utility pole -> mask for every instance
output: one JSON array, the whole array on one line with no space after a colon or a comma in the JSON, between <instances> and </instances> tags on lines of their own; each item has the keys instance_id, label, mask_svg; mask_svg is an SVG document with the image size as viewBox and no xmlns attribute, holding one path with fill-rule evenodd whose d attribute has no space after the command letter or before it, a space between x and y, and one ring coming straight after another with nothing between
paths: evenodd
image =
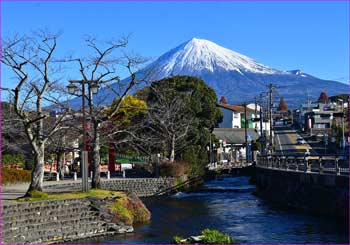
<instances>
[{"instance_id":1,"label":"utility pole","mask_svg":"<svg viewBox=\"0 0 350 245\"><path fill-rule=\"evenodd\" d=\"M345 137L344 130L345 132L344 123L344 100L342 99L338 99L341 103L341 111L342 119L341 117L342 129L342 142L341 146L342 145L343 154L345 157Z\"/></svg>"},{"instance_id":2,"label":"utility pole","mask_svg":"<svg viewBox=\"0 0 350 245\"><path fill-rule=\"evenodd\" d=\"M81 164L80 169L81 167L82 181L82 191L86 193L89 189L88 178L88 159L87 138L87 126L86 122L85 97L86 96L85 89L85 85L88 85L89 95L89 99L92 100L92 94L96 94L98 90L98 87L97 82L93 81L81 80L69 80L70 84L67 87L70 94L75 94L78 88L75 84L77 84L76 83L81 85L81 95L77 95L82 97L82 112L83 134L83 145L81 153Z\"/></svg>"},{"instance_id":3,"label":"utility pole","mask_svg":"<svg viewBox=\"0 0 350 245\"><path fill-rule=\"evenodd\" d=\"M274 87L272 83L270 83L268 87L269 89L269 103L268 101L269 105L269 114L270 126L269 143L269 149L272 154L273 139L272 136L273 125L272 110L273 103L272 100L272 92Z\"/></svg>"},{"instance_id":4,"label":"utility pole","mask_svg":"<svg viewBox=\"0 0 350 245\"><path fill-rule=\"evenodd\" d=\"M77 90L77 86L73 84L78 83L81 85L82 91L81 98L82 96L82 111L83 131L83 145L81 153L81 166L80 164L82 179L82 190L83 192L87 192L89 188L88 183L88 161L87 140L87 136L86 138L87 130L86 120L85 99L85 84L88 82L84 80L71 80L70 83L67 87L69 91L70 94L74 94Z\"/></svg>"},{"instance_id":5,"label":"utility pole","mask_svg":"<svg viewBox=\"0 0 350 245\"><path fill-rule=\"evenodd\" d=\"M213 161L212 160L212 145L211 134L210 132L210 136L209 149L209 159L210 157L209 161L210 159L210 165Z\"/></svg>"},{"instance_id":6,"label":"utility pole","mask_svg":"<svg viewBox=\"0 0 350 245\"><path fill-rule=\"evenodd\" d=\"M261 141L261 145L262 155L265 155L265 136L263 134L263 117L262 108L260 104L260 131Z\"/></svg>"},{"instance_id":7,"label":"utility pole","mask_svg":"<svg viewBox=\"0 0 350 245\"><path fill-rule=\"evenodd\" d=\"M255 97L255 117L257 114L257 97Z\"/></svg>"},{"instance_id":8,"label":"utility pole","mask_svg":"<svg viewBox=\"0 0 350 245\"><path fill-rule=\"evenodd\" d=\"M245 101L244 103L244 120L245 136L245 142L246 158L246 164L248 160L248 154L249 154L248 150L247 135L247 105Z\"/></svg>"},{"instance_id":9,"label":"utility pole","mask_svg":"<svg viewBox=\"0 0 350 245\"><path fill-rule=\"evenodd\" d=\"M254 113L256 119L257 117L257 97L255 97L255 113L254 111L255 115ZM257 128L257 124L255 121L254 126L255 130Z\"/></svg>"}]
</instances>

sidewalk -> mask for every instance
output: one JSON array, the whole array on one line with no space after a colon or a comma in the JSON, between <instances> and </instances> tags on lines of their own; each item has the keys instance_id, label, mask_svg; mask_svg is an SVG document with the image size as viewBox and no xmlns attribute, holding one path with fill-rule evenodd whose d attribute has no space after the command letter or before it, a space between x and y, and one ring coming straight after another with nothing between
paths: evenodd
<instances>
[{"instance_id":1,"label":"sidewalk","mask_svg":"<svg viewBox=\"0 0 350 245\"><path fill-rule=\"evenodd\" d=\"M24 195L28 189L30 183L17 183L15 184L2 185L1 188L1 198L2 202L13 200ZM57 188L58 192L65 192L72 191L72 189L68 187L69 188L60 188L60 186L63 187L68 184L76 184L81 183L81 179L78 178L76 181L72 180L49 181L44 181L43 184L44 191L46 186L55 186L59 187Z\"/></svg>"},{"instance_id":2,"label":"sidewalk","mask_svg":"<svg viewBox=\"0 0 350 245\"><path fill-rule=\"evenodd\" d=\"M68 179L57 181L43 181L43 191L53 193L72 192L81 191L82 187L82 179L78 178L75 182L73 179ZM1 198L2 202L8 202L24 195L29 187L29 183L19 183L6 185L1 186ZM101 178L101 182L117 181L123 181L128 182L131 180L140 180L141 182L146 179L155 179L155 178L140 178L130 177L125 178L117 176L118 177L113 177L109 179L105 178ZM129 187L133 190L134 186ZM156 178L157 180L162 178ZM88 180L91 182L91 179Z\"/></svg>"}]
</instances>

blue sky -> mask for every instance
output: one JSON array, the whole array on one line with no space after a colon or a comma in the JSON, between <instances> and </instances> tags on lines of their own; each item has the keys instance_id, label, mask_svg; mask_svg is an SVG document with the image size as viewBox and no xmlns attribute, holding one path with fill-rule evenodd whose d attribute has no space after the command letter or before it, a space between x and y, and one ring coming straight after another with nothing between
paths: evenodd
<instances>
[{"instance_id":1,"label":"blue sky","mask_svg":"<svg viewBox=\"0 0 350 245\"><path fill-rule=\"evenodd\" d=\"M305 72L324 79L329 79L347 82L349 78L349 2L343 2L109 2L16 2L6 1L1 3L2 7L1 19L2 23L2 36L7 36L16 33L26 33L42 28L47 28L53 32L62 31L62 35L59 40L59 52L63 55L71 53L79 55L84 53L82 42L82 37L87 34L94 36L102 40L129 34L133 35L128 49L142 55L153 59L172 48L194 37L207 39L225 47L248 56L264 64L277 69L284 70L301 69ZM9 81L7 72L2 73L2 86L8 86ZM122 78L127 73L121 73Z\"/></svg>"}]
</instances>

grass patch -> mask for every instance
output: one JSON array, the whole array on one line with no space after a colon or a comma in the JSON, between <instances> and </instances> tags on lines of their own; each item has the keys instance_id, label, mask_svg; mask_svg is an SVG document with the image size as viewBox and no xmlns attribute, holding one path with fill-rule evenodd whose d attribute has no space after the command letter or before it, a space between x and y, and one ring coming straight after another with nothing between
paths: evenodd
<instances>
[{"instance_id":1,"label":"grass patch","mask_svg":"<svg viewBox=\"0 0 350 245\"><path fill-rule=\"evenodd\" d=\"M173 239L176 244L184 244L184 242L181 242L185 239L183 237L179 236L174 236Z\"/></svg>"},{"instance_id":2,"label":"grass patch","mask_svg":"<svg viewBox=\"0 0 350 245\"><path fill-rule=\"evenodd\" d=\"M201 231L200 240L199 244L239 244L236 240L231 237L230 236L216 230L208 229L204 229L206 230ZM179 236L174 236L173 239L176 244L198 244L198 241L194 241L192 238L184 239L183 237Z\"/></svg>"},{"instance_id":3,"label":"grass patch","mask_svg":"<svg viewBox=\"0 0 350 245\"><path fill-rule=\"evenodd\" d=\"M109 207L110 211L115 215L115 221L120 221L129 225L137 223L144 223L150 220L151 216L150 212L147 209L139 198L130 196L124 196L124 197L117 199L115 203L110 204Z\"/></svg>"},{"instance_id":4,"label":"grass patch","mask_svg":"<svg viewBox=\"0 0 350 245\"><path fill-rule=\"evenodd\" d=\"M203 238L201 242L201 243L208 244L238 244L238 242L236 241L228 235L227 235L216 230L206 229L201 232Z\"/></svg>"},{"instance_id":5,"label":"grass patch","mask_svg":"<svg viewBox=\"0 0 350 245\"><path fill-rule=\"evenodd\" d=\"M122 197L126 196L123 192L95 189L91 189L87 192L77 192L65 193L49 194L44 192L36 191L32 191L29 195L28 197L18 198L17 200L18 202L33 201L54 200L72 199L90 197L106 198L107 197Z\"/></svg>"},{"instance_id":6,"label":"grass patch","mask_svg":"<svg viewBox=\"0 0 350 245\"><path fill-rule=\"evenodd\" d=\"M150 220L151 215L140 199L135 195L133 198L132 195L129 196L123 192L116 191L112 191L96 189L91 189L87 192L75 192L67 193L49 194L44 192L36 191L32 191L29 196L20 198L15 201L20 202L31 202L49 200L57 200L76 199L90 197L94 197L102 199L108 198L105 202L108 208L110 213L114 215L113 222L121 222L125 224L131 225L135 223L142 223L146 222Z\"/></svg>"},{"instance_id":7,"label":"grass patch","mask_svg":"<svg viewBox=\"0 0 350 245\"><path fill-rule=\"evenodd\" d=\"M127 197L124 197L119 199L109 207L112 213L113 213L116 215L116 219L117 219L122 222L130 225L134 223L134 217L132 211L132 209L128 208L128 203L129 201Z\"/></svg>"}]
</instances>

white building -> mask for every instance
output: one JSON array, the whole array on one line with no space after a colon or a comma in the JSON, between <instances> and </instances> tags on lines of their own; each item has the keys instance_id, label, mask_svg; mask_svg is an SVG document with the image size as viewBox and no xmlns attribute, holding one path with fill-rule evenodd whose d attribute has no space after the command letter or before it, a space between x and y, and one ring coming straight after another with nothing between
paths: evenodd
<instances>
[{"instance_id":1,"label":"white building","mask_svg":"<svg viewBox=\"0 0 350 245\"><path fill-rule=\"evenodd\" d=\"M219 106L223 114L223 121L217 126L220 128L244 128L244 106L238 105L233 105L220 103ZM253 103L247 105L247 115L246 115L248 122L248 128L254 128L260 135L260 121L254 121L251 119L260 118L260 106ZM270 124L267 119L262 122L262 129L267 131L267 134L269 134Z\"/></svg>"}]
</instances>

